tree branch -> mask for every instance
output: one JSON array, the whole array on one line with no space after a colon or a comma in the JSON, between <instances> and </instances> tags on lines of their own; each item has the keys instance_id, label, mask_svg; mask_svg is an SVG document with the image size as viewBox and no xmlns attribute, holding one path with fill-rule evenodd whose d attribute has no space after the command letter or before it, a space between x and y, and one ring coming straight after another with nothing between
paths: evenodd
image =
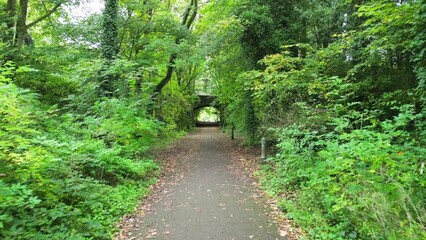
<instances>
[{"instance_id":1,"label":"tree branch","mask_svg":"<svg viewBox=\"0 0 426 240\"><path fill-rule=\"evenodd\" d=\"M189 8L192 8L192 14L188 22L186 22L186 26L189 30L196 17L198 8L198 0L193 0L192 3L191 7Z\"/></svg>"},{"instance_id":2,"label":"tree branch","mask_svg":"<svg viewBox=\"0 0 426 240\"><path fill-rule=\"evenodd\" d=\"M161 91L170 80L171 80L172 76L175 66L174 66L176 58L176 54L172 54L170 57L168 65L167 70L166 76L162 79L160 83L156 85L156 87L154 91L154 96L155 96L161 92Z\"/></svg>"},{"instance_id":3,"label":"tree branch","mask_svg":"<svg viewBox=\"0 0 426 240\"><path fill-rule=\"evenodd\" d=\"M60 2L56 4L50 11L46 12L46 14L37 19L31 23L27 25L27 29L32 27L36 25L37 24L50 16L61 6L63 2Z\"/></svg>"},{"instance_id":4,"label":"tree branch","mask_svg":"<svg viewBox=\"0 0 426 240\"><path fill-rule=\"evenodd\" d=\"M153 94L154 97L162 91L162 90L167 84L171 79L175 68L174 64L177 57L176 53L172 53L169 60L166 76L163 78L159 84L157 84ZM198 0L191 0L190 4L186 9L182 19L182 25L189 29L193 23L196 17L197 13L198 4ZM182 37L176 37L175 42L177 44L179 44Z\"/></svg>"},{"instance_id":5,"label":"tree branch","mask_svg":"<svg viewBox=\"0 0 426 240\"><path fill-rule=\"evenodd\" d=\"M191 0L191 2L190 6L187 7L184 14L182 18L182 23L180 24L185 25L186 25L187 19L188 19L191 8L192 5L194 0Z\"/></svg>"}]
</instances>

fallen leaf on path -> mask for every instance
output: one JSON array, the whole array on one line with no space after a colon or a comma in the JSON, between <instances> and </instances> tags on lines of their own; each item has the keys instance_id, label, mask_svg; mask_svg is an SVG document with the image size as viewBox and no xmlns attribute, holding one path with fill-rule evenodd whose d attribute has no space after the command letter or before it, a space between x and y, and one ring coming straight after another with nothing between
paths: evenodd
<instances>
[{"instance_id":1,"label":"fallen leaf on path","mask_svg":"<svg viewBox=\"0 0 426 240\"><path fill-rule=\"evenodd\" d=\"M288 235L288 232L283 230L280 231L280 236L285 237Z\"/></svg>"}]
</instances>

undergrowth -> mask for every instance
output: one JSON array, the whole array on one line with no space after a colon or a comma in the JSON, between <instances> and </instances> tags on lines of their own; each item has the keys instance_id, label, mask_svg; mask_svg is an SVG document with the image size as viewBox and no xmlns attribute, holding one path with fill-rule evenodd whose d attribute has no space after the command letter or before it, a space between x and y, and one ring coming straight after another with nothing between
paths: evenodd
<instances>
[{"instance_id":1,"label":"undergrowth","mask_svg":"<svg viewBox=\"0 0 426 240\"><path fill-rule=\"evenodd\" d=\"M161 123L146 116L136 100L116 99L99 99L91 109L90 114L80 115L71 112L63 114L56 107L48 107L38 101L38 95L14 85L10 80L11 69L19 71L12 66L5 66L0 73L0 239L110 239L117 230L116 224L122 216L134 210L138 202L149 190L149 186L155 182L160 169L159 165L147 156L146 151L159 139L170 134L165 131L171 131Z\"/></svg>"},{"instance_id":2,"label":"undergrowth","mask_svg":"<svg viewBox=\"0 0 426 240\"><path fill-rule=\"evenodd\" d=\"M381 122L374 126L370 125L359 129L350 130L349 120L344 118L334 119L334 123L330 123L334 130L327 132L313 131L302 124L289 126L279 131L278 154L268 160L269 164L264 166L261 173L266 191L280 200L280 205L287 215L306 230L307 237L315 239L426 239L426 233L426 178L425 174L426 138L426 110L416 112L413 105L404 105L399 109L400 113L394 119Z\"/></svg>"}]
</instances>

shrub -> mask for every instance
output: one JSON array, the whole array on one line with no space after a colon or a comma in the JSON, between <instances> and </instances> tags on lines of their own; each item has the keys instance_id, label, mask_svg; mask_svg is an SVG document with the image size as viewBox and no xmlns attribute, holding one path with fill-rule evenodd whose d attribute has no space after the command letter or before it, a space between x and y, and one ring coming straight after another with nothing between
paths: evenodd
<instances>
[{"instance_id":1,"label":"shrub","mask_svg":"<svg viewBox=\"0 0 426 240\"><path fill-rule=\"evenodd\" d=\"M143 153L155 143L163 128L159 122L148 119L138 107L124 100L110 99L98 102L91 115L79 116L71 114L58 115L58 110L45 106L38 101L38 96L11 83L9 73L17 70L12 63L2 68L0 74L0 239L110 239L116 230L116 223L123 215L132 211L136 206L140 198L148 192L149 186L155 181L159 168L153 160L145 159Z\"/></svg>"},{"instance_id":2,"label":"shrub","mask_svg":"<svg viewBox=\"0 0 426 240\"><path fill-rule=\"evenodd\" d=\"M413 110L413 106L407 105L402 107L399 115L393 119L380 123L380 128L374 130L371 126L345 132L337 132L317 136L313 133L295 126L284 129L280 133L279 153L269 160L273 167L264 168L264 184L269 193L277 196L288 191L293 192L282 199L281 206L288 212L288 216L306 228L309 235L316 239L425 239L426 218L425 193L426 178L424 174L425 139L426 129L423 124L426 116L423 112L416 114Z\"/></svg>"}]
</instances>

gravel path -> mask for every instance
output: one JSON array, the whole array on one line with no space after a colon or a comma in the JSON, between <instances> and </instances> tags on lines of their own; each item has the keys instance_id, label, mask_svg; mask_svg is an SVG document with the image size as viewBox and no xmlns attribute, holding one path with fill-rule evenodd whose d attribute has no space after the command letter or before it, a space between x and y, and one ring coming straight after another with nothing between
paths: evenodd
<instances>
[{"instance_id":1,"label":"gravel path","mask_svg":"<svg viewBox=\"0 0 426 240\"><path fill-rule=\"evenodd\" d=\"M256 239L267 240L284 239L278 235L278 227L268 215L271 210L268 205L255 197L255 187L239 178L231 166L231 158L226 152L224 143L226 137L216 128L201 128L186 138L192 143L187 145L183 139L175 150L181 147L184 152L185 145L189 148L193 148L191 153L180 155L191 155L186 159L182 156L175 160L173 176L166 176L150 198L148 198L135 216L126 220L127 228L118 239L162 239L185 240L199 240L204 239L225 240Z\"/></svg>"}]
</instances>

